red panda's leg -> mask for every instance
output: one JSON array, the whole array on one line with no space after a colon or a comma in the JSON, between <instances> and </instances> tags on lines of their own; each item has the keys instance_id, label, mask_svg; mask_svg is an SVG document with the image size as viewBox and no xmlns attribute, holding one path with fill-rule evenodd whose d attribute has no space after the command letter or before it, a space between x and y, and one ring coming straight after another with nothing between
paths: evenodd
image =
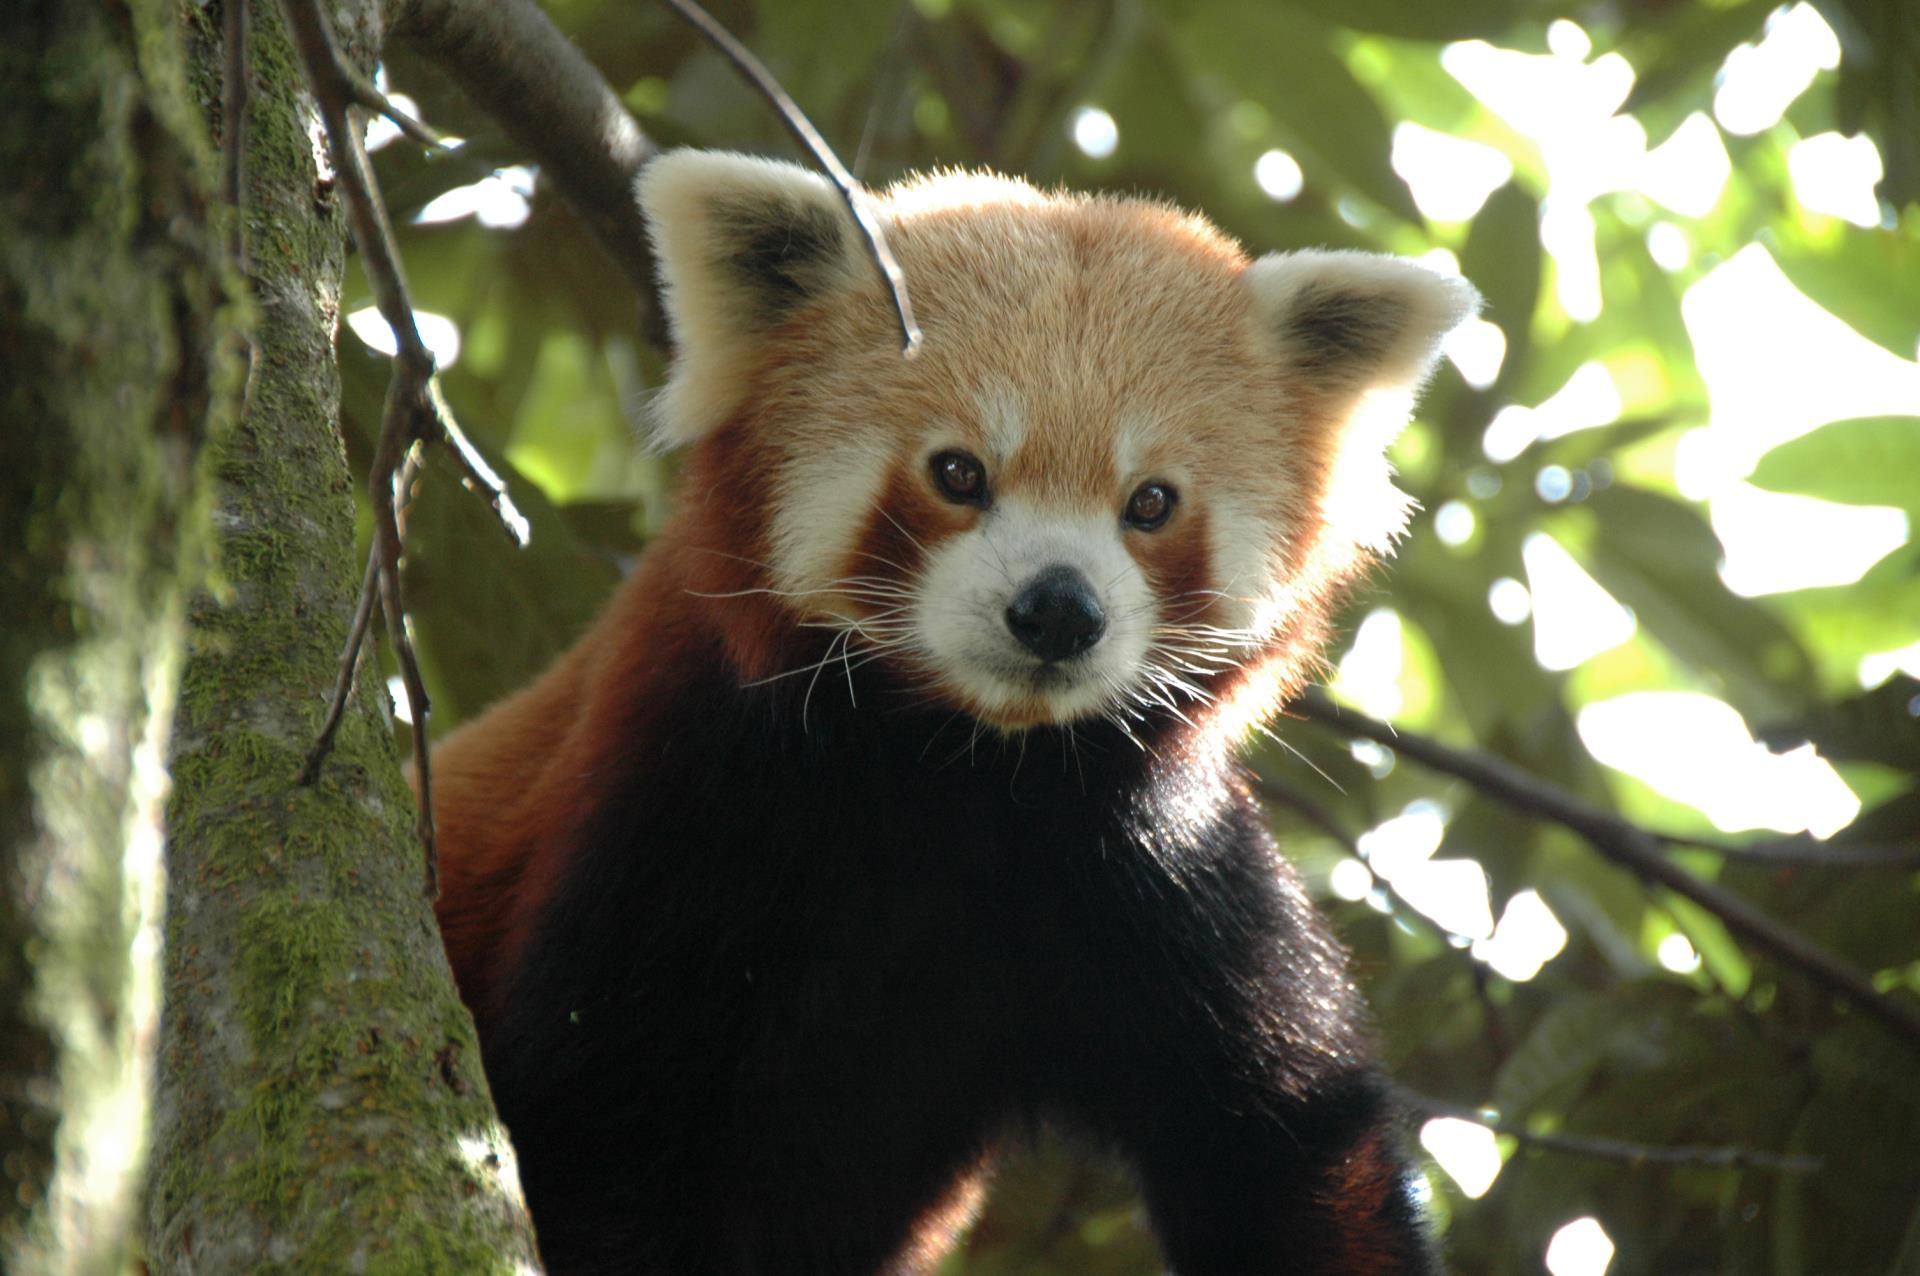
<instances>
[{"instance_id":1,"label":"red panda's leg","mask_svg":"<svg viewBox=\"0 0 1920 1276\"><path fill-rule=\"evenodd\" d=\"M1220 1113L1160 1128L1135 1157L1155 1229L1175 1276L1432 1276L1440 1270L1413 1189L1412 1170L1399 1148L1398 1117L1373 1086L1364 1084L1274 1115Z\"/></svg>"},{"instance_id":2,"label":"red panda's leg","mask_svg":"<svg viewBox=\"0 0 1920 1276\"><path fill-rule=\"evenodd\" d=\"M723 1270L803 1276L930 1276L972 1221L984 1196L986 1169L984 1159L962 1169L911 1164L908 1158L892 1157L861 1164L788 1166L776 1191L761 1185L741 1204L739 1213L726 1224L723 1248L734 1248L740 1260Z\"/></svg>"}]
</instances>

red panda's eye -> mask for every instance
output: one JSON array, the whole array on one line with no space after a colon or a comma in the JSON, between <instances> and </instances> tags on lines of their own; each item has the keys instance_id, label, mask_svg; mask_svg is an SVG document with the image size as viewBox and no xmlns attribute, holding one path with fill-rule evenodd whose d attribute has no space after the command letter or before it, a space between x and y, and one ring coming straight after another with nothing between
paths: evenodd
<instances>
[{"instance_id":1,"label":"red panda's eye","mask_svg":"<svg viewBox=\"0 0 1920 1276\"><path fill-rule=\"evenodd\" d=\"M1163 483L1146 483L1137 488L1130 498L1125 511L1125 521L1137 530L1152 531L1163 525L1170 516L1177 501L1175 489Z\"/></svg>"},{"instance_id":2,"label":"red panda's eye","mask_svg":"<svg viewBox=\"0 0 1920 1276\"><path fill-rule=\"evenodd\" d=\"M958 450L946 450L934 455L931 460L931 471L936 484L948 499L957 503L984 503L987 495L986 473L983 464L969 453Z\"/></svg>"}]
</instances>

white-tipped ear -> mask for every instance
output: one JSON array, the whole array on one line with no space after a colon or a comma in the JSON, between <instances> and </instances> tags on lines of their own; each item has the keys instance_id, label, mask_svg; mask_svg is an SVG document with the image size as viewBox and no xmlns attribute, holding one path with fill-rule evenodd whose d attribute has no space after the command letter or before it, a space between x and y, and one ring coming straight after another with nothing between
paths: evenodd
<instances>
[{"instance_id":1,"label":"white-tipped ear","mask_svg":"<svg viewBox=\"0 0 1920 1276\"><path fill-rule=\"evenodd\" d=\"M1436 365L1444 337L1478 310L1481 298L1470 283L1403 258L1347 251L1310 251L1261 257L1247 269L1246 280L1253 293L1255 318L1263 337L1302 394L1318 401L1337 437L1323 510L1339 556L1363 550L1383 555L1404 530L1414 503L1394 486L1385 451L1405 424L1415 397Z\"/></svg>"},{"instance_id":2,"label":"white-tipped ear","mask_svg":"<svg viewBox=\"0 0 1920 1276\"><path fill-rule=\"evenodd\" d=\"M1305 251L1263 256L1248 268L1246 279L1254 294L1257 319L1282 360L1300 375L1317 379L1320 390L1358 394L1374 391L1416 393L1433 369L1444 336L1479 310L1479 293L1463 278L1445 275L1405 258L1349 251Z\"/></svg>"},{"instance_id":3,"label":"white-tipped ear","mask_svg":"<svg viewBox=\"0 0 1920 1276\"><path fill-rule=\"evenodd\" d=\"M680 149L647 163L637 181L638 197L651 234L675 350L669 380L653 406L655 435L666 446L692 442L719 426L738 405L745 378L768 331L793 310L820 296L860 281L854 227L834 189L823 177L791 164L731 153Z\"/></svg>"}]
</instances>

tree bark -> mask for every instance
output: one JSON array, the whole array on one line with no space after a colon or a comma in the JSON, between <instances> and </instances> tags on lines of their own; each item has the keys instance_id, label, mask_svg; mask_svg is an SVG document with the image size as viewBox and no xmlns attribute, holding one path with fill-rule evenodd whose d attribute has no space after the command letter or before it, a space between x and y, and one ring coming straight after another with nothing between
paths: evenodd
<instances>
[{"instance_id":1,"label":"tree bark","mask_svg":"<svg viewBox=\"0 0 1920 1276\"><path fill-rule=\"evenodd\" d=\"M338 383L334 352L346 232L314 130L318 125L277 5L255 3L245 165L258 351L247 413L214 450L213 518L223 583L195 599L173 743L163 1013L147 1226L148 1258L154 1272L247 1272L283 1265L312 1270L476 1273L533 1268L534 1250L506 1139L492 1110L470 1017L458 1000L423 886L410 794L399 770L385 692L368 665L318 783L301 789L293 782L322 717L362 571L354 552L354 499L337 423ZM216 114L219 92L218 6L184 6L201 108ZM374 0L342 0L326 7L344 52L366 69L386 16Z\"/></svg>"},{"instance_id":2,"label":"tree bark","mask_svg":"<svg viewBox=\"0 0 1920 1276\"><path fill-rule=\"evenodd\" d=\"M442 68L474 102L494 116L511 138L537 160L632 285L643 306L642 326L657 343L664 345L664 326L654 301L657 288L650 242L632 187L640 169L657 151L597 69L556 27L534 0L395 0L395 32Z\"/></svg>"},{"instance_id":3,"label":"tree bark","mask_svg":"<svg viewBox=\"0 0 1920 1276\"><path fill-rule=\"evenodd\" d=\"M203 563L205 514L197 458L238 385L224 316L225 267L208 214L213 172L203 124L191 107L173 8L162 0L63 0L26 6L12 17L0 52L0 474L0 1024L0 1271L28 1274L124 1272L136 1218L156 1009L165 747L184 642L184 591Z\"/></svg>"}]
</instances>

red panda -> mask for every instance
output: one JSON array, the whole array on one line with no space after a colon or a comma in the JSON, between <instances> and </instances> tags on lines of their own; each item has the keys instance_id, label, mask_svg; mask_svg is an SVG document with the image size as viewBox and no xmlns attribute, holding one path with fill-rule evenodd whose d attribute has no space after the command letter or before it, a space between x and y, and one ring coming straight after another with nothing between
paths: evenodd
<instances>
[{"instance_id":1,"label":"red panda","mask_svg":"<svg viewBox=\"0 0 1920 1276\"><path fill-rule=\"evenodd\" d=\"M957 172L910 180L875 198L925 328L925 349L903 360L880 280L831 187L798 167L736 155L679 151L652 162L638 184L662 274L676 357L654 412L661 441L688 449L675 513L599 622L535 684L447 738L433 760L444 879L439 919L553 1273L910 1273L930 1271L971 1209L998 1142L1045 1124L1077 1130L1130 1163L1169 1266L1183 1276L1375 1276L1437 1271L1345 957L1274 844L1234 752L1245 732L1299 689L1327 636L1329 606L1405 522L1383 454L1450 330L1478 305L1471 286L1404 260L1337 251L1249 257L1202 219L1144 200L1043 193L1015 179Z\"/></svg>"}]
</instances>

